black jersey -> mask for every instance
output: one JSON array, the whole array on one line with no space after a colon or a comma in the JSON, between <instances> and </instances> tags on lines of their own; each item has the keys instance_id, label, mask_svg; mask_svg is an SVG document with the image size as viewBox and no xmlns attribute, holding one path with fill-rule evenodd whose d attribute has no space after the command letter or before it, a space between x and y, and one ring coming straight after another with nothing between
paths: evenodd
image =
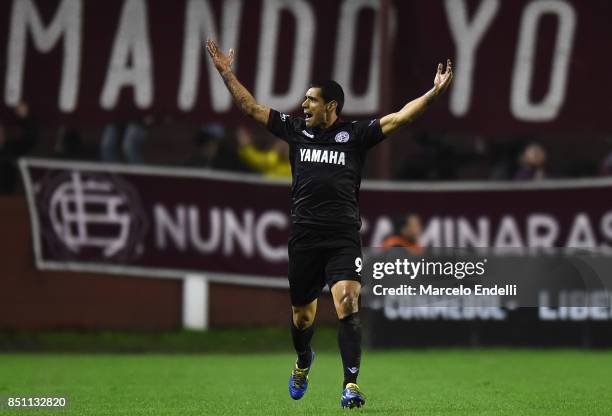
<instances>
[{"instance_id":1,"label":"black jersey","mask_svg":"<svg viewBox=\"0 0 612 416\"><path fill-rule=\"evenodd\" d=\"M380 142L385 138L378 119L363 121L346 122L339 119L327 129L307 129L305 119L284 114L271 109L267 129L290 144L290 159L292 171L292 199L291 216L293 224L300 224L318 228L333 229L351 227L360 228L361 224L358 202L362 171L367 150Z\"/></svg>"}]
</instances>

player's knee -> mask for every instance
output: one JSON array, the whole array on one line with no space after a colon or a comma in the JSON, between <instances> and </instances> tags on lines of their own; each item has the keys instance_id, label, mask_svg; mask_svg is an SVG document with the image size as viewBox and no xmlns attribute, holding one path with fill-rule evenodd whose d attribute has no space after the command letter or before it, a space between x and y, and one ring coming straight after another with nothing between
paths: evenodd
<instances>
[{"instance_id":1,"label":"player's knee","mask_svg":"<svg viewBox=\"0 0 612 416\"><path fill-rule=\"evenodd\" d=\"M293 319L295 327L301 330L305 329L309 327L313 324L314 320L314 314L306 312L301 312L303 313L298 313L294 314Z\"/></svg>"},{"instance_id":2,"label":"player's knee","mask_svg":"<svg viewBox=\"0 0 612 416\"><path fill-rule=\"evenodd\" d=\"M341 319L349 315L358 311L358 297L359 297L357 293L349 292L345 292L342 296L338 305L337 310L338 315L340 319Z\"/></svg>"}]
</instances>

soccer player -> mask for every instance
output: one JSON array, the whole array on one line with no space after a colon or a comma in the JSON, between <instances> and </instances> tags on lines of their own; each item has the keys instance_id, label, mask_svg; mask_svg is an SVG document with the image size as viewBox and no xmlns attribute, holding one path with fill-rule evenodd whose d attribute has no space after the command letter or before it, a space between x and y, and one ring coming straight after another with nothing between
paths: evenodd
<instances>
[{"instance_id":1,"label":"soccer player","mask_svg":"<svg viewBox=\"0 0 612 416\"><path fill-rule=\"evenodd\" d=\"M207 49L236 104L242 112L267 127L270 132L289 143L292 181L291 233L289 243L289 279L292 310L291 334L297 357L289 382L289 394L295 400L302 398L308 386L308 377L314 356L310 343L314 330L313 324L317 308L317 300L325 284L329 285L339 321L338 340L344 371L341 399L341 407L346 408L360 407L365 404L365 397L356 383L359 372L361 353L361 326L358 309L362 263L359 229L361 225L358 203L361 175L367 151L399 128L412 122L450 85L453 75L450 59L443 73L443 64L438 64L433 86L427 93L409 102L400 110L378 119L349 122L339 119L344 103L343 89L334 81L314 82L306 92L302 104L304 117L296 117L273 110L257 102L250 92L241 84L231 70L234 54L233 48L226 56L213 40L207 40Z\"/></svg>"}]
</instances>

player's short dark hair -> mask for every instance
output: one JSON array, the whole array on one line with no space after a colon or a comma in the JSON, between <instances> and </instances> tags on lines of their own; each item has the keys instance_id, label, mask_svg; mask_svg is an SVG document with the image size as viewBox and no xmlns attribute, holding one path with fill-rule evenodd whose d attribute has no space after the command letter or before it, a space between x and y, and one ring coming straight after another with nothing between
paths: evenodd
<instances>
[{"instance_id":1,"label":"player's short dark hair","mask_svg":"<svg viewBox=\"0 0 612 416\"><path fill-rule=\"evenodd\" d=\"M336 110L336 114L340 116L344 103L344 93L342 88L336 81L330 80L324 81L316 81L311 83L310 88L320 88L322 97L326 103L332 101L336 101L337 105Z\"/></svg>"}]
</instances>

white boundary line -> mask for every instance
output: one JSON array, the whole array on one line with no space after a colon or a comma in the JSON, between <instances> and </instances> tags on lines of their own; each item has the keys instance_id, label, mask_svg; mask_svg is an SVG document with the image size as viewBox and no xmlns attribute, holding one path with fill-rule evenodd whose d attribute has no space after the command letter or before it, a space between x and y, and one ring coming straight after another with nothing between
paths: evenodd
<instances>
[{"instance_id":1,"label":"white boundary line","mask_svg":"<svg viewBox=\"0 0 612 416\"><path fill-rule=\"evenodd\" d=\"M93 273L102 273L116 275L128 275L136 277L174 279L181 280L187 275L205 275L210 282L238 285L252 286L284 289L289 287L287 278L237 274L227 273L211 272L202 270L191 270L156 268L151 268L136 266L125 266L96 263L62 262L41 260L39 267L43 270L63 270Z\"/></svg>"},{"instance_id":2,"label":"white boundary line","mask_svg":"<svg viewBox=\"0 0 612 416\"><path fill-rule=\"evenodd\" d=\"M510 181L467 181L445 182L412 182L408 183L404 182L382 181L364 181L362 188L369 191L407 191L430 192L439 192L482 191L498 192L511 191L530 191L553 190L595 188L612 187L612 177L604 177L600 178L560 179L549 179L537 181L516 182Z\"/></svg>"},{"instance_id":3,"label":"white boundary line","mask_svg":"<svg viewBox=\"0 0 612 416\"><path fill-rule=\"evenodd\" d=\"M550 179L538 181L515 182L509 181L465 181L443 182L405 182L370 180L363 180L362 189L377 191L420 191L427 192L484 190L493 191L502 191L580 188L595 188L612 186L612 177L603 177L601 178L560 179ZM259 184L265 186L286 186L291 182L287 179L264 178L256 174L225 172L193 168L158 166L138 166L112 163L90 162L72 162L48 159L34 158L21 158L19 166L30 166L60 169L72 168L89 171L119 173L199 178L204 178L235 182Z\"/></svg>"},{"instance_id":4,"label":"white boundary line","mask_svg":"<svg viewBox=\"0 0 612 416\"><path fill-rule=\"evenodd\" d=\"M235 182L248 183L253 183L263 185L280 186L286 186L290 184L290 179L269 178L263 179L260 175L254 174L219 171L205 169L163 166L128 165L124 164L95 162L65 161L49 159L33 158L23 158L19 160L21 165L54 169L74 169L97 172L120 173L156 176L167 176L211 179Z\"/></svg>"},{"instance_id":5,"label":"white boundary line","mask_svg":"<svg viewBox=\"0 0 612 416\"><path fill-rule=\"evenodd\" d=\"M41 250L40 231L39 233L40 227L38 217L37 207L36 206L32 188L32 183L27 166L27 160L23 159L19 159L19 165L23 179L24 187L26 192L26 196L30 218L31 228L31 236L33 243L34 256L37 267L42 269L42 263L43 263Z\"/></svg>"}]
</instances>

